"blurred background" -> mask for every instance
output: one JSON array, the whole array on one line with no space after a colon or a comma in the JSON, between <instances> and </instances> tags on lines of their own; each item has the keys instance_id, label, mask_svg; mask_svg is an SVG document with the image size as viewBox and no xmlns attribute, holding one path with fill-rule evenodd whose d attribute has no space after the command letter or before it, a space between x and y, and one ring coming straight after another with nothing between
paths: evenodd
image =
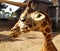
<instances>
[{"instance_id":1,"label":"blurred background","mask_svg":"<svg viewBox=\"0 0 60 51\"><path fill-rule=\"evenodd\" d=\"M60 13L60 0L32 0L33 2L35 2L35 9L37 9L37 10L42 10L44 12L47 13L51 19L51 22L52 22L52 29L53 29L53 32L60 31L59 29L60 29L60 23L59 22L60 22L60 14L59 13ZM22 9L21 7L18 7L11 4L7 4L7 3L0 3L0 21L1 21L7 24L12 25L10 27L13 26L17 22L21 13L24 11L25 8L27 7L23 7ZM9 1L14 1L14 2L25 2L28 3L28 1L30 1L30 0L9 0ZM12 21L12 23L11 22ZM33 6L34 7L34 6ZM12 24L13 23L13 24Z\"/></svg>"}]
</instances>

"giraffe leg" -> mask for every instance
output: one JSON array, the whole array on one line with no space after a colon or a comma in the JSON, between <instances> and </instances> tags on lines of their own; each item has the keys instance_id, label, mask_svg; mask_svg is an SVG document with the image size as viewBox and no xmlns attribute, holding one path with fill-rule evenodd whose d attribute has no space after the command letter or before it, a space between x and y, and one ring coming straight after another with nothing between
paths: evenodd
<instances>
[{"instance_id":1,"label":"giraffe leg","mask_svg":"<svg viewBox=\"0 0 60 51\"><path fill-rule=\"evenodd\" d=\"M19 34L21 34L19 24L18 26L18 21L13 28L11 29L11 33L10 36L12 37L16 37L14 38L18 37Z\"/></svg>"}]
</instances>

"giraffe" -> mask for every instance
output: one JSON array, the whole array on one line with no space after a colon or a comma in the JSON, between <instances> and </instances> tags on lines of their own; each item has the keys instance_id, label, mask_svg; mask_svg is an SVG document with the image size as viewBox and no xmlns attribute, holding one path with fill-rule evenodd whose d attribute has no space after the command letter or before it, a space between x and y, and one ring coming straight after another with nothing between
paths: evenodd
<instances>
[{"instance_id":1,"label":"giraffe","mask_svg":"<svg viewBox=\"0 0 60 51\"><path fill-rule=\"evenodd\" d=\"M45 38L44 41L45 39L45 41L42 46L40 51L57 51L56 47L55 46L52 41L52 30L51 26L52 28L51 23L49 16L45 13L41 11L38 11L32 8L32 6L33 2L31 1L30 1L27 6L25 10L21 15L19 19L19 20L11 30L11 32L10 36L15 37L16 37L23 32L25 33L36 30L42 32Z\"/></svg>"}]
</instances>

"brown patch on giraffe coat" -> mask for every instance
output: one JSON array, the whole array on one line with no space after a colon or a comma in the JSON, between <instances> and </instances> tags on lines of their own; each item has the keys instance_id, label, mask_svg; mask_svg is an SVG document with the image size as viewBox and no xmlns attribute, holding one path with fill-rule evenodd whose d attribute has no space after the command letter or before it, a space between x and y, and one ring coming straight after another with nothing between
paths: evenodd
<instances>
[{"instance_id":1,"label":"brown patch on giraffe coat","mask_svg":"<svg viewBox=\"0 0 60 51\"><path fill-rule=\"evenodd\" d=\"M41 24L42 27L46 27L47 23L46 21L43 21Z\"/></svg>"},{"instance_id":2,"label":"brown patch on giraffe coat","mask_svg":"<svg viewBox=\"0 0 60 51\"><path fill-rule=\"evenodd\" d=\"M52 31L50 27L51 26L46 26L45 31L47 33L51 33Z\"/></svg>"}]
</instances>

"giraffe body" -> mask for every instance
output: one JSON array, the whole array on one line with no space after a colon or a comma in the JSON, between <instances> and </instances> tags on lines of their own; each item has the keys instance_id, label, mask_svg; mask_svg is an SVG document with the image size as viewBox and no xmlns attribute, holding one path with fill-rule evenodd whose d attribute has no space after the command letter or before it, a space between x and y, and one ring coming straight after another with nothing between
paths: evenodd
<instances>
[{"instance_id":1,"label":"giraffe body","mask_svg":"<svg viewBox=\"0 0 60 51\"><path fill-rule=\"evenodd\" d=\"M41 11L37 11L33 9L32 10L31 4L34 2L29 2L28 5L25 10L21 15L19 20L12 29L11 32L11 36L13 37L17 37L20 33L21 35L21 32L27 33L28 32L36 30L42 32L45 38L45 41L42 47L41 46L41 51L57 51L56 47L55 46L52 41L52 32L50 19L47 14L46 14Z\"/></svg>"}]
</instances>

